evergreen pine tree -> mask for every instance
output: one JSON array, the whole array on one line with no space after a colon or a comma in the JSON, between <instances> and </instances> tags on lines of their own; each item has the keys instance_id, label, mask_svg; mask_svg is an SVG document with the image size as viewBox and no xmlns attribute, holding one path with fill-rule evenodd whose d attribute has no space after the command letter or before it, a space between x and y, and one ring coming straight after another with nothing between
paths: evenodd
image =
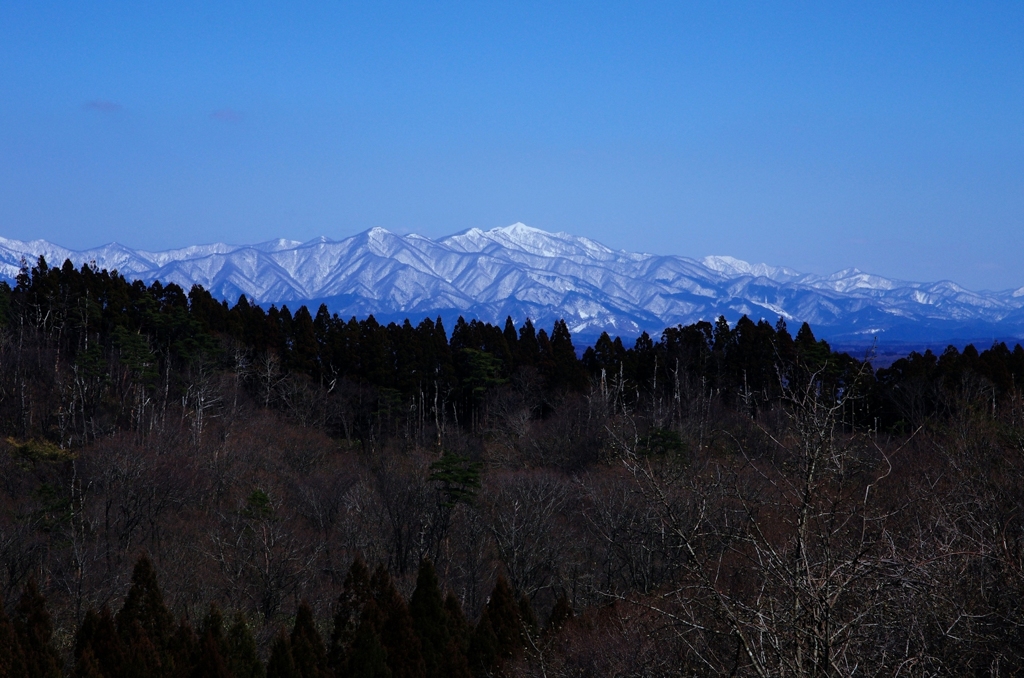
<instances>
[{"instance_id":1,"label":"evergreen pine tree","mask_svg":"<svg viewBox=\"0 0 1024 678\"><path fill-rule=\"evenodd\" d=\"M92 651L91 647L86 647L84 651L78 656L71 674L71 678L106 678L100 669L99 663ZM0 676L4 675L0 670Z\"/></svg>"},{"instance_id":2,"label":"evergreen pine tree","mask_svg":"<svg viewBox=\"0 0 1024 678\"><path fill-rule=\"evenodd\" d=\"M370 586L370 573L362 559L358 556L352 564L346 576L336 607L328 657L329 667L339 674L347 664L347 654L361 619L364 606L371 599Z\"/></svg>"},{"instance_id":3,"label":"evergreen pine tree","mask_svg":"<svg viewBox=\"0 0 1024 678\"><path fill-rule=\"evenodd\" d=\"M497 640L497 648L499 656L503 659L508 659L515 655L522 646L521 628L522 624L519 608L509 584L503 575L499 575L487 605L489 619Z\"/></svg>"},{"instance_id":4,"label":"evergreen pine tree","mask_svg":"<svg viewBox=\"0 0 1024 678\"><path fill-rule=\"evenodd\" d=\"M165 670L166 675L173 676L188 676L192 673L199 651L199 641L187 620L182 616L170 640L164 661L166 665Z\"/></svg>"},{"instance_id":5,"label":"evergreen pine tree","mask_svg":"<svg viewBox=\"0 0 1024 678\"><path fill-rule=\"evenodd\" d=\"M287 358L288 366L295 370L317 377L319 347L317 342L313 319L305 306L301 306L295 313L291 326L291 336L288 345L289 350Z\"/></svg>"},{"instance_id":6,"label":"evergreen pine tree","mask_svg":"<svg viewBox=\"0 0 1024 678\"><path fill-rule=\"evenodd\" d=\"M382 644L387 651L387 662L392 674L393 678L425 678L426 670L419 640L416 635L408 608L383 565L375 570L371 583L371 589L383 619L383 624L380 628L380 636Z\"/></svg>"},{"instance_id":7,"label":"evergreen pine tree","mask_svg":"<svg viewBox=\"0 0 1024 678\"><path fill-rule=\"evenodd\" d=\"M801 326L794 340L794 346L801 362L807 370L812 372L821 369L828 361L831 356L831 349L827 341L816 339L809 325L805 322Z\"/></svg>"},{"instance_id":8,"label":"evergreen pine tree","mask_svg":"<svg viewBox=\"0 0 1024 678\"><path fill-rule=\"evenodd\" d=\"M199 630L200 643L205 643L208 636L210 638L219 656L226 662L230 654L230 650L227 636L225 632L223 615L219 607L216 603L211 603L209 611L203 620ZM200 648L200 652L206 651Z\"/></svg>"},{"instance_id":9,"label":"evergreen pine tree","mask_svg":"<svg viewBox=\"0 0 1024 678\"><path fill-rule=\"evenodd\" d=\"M205 632L200 641L194 666L190 675L191 678L235 678L229 668L217 639L213 633Z\"/></svg>"},{"instance_id":10,"label":"evergreen pine tree","mask_svg":"<svg viewBox=\"0 0 1024 678\"><path fill-rule=\"evenodd\" d=\"M312 610L304 599L300 604L297 612L295 624L290 638L292 654L298 675L302 678L327 678L329 674L326 649L314 621Z\"/></svg>"},{"instance_id":11,"label":"evergreen pine tree","mask_svg":"<svg viewBox=\"0 0 1024 678\"><path fill-rule=\"evenodd\" d=\"M265 678L265 668L259 658L257 646L248 624L242 614L238 612L234 617L233 622L227 634L227 661L228 667L235 678Z\"/></svg>"},{"instance_id":12,"label":"evergreen pine tree","mask_svg":"<svg viewBox=\"0 0 1024 678\"><path fill-rule=\"evenodd\" d=\"M156 657L162 665L165 659L175 627L173 617L165 605L157 581L155 570L149 558L143 555L134 567L131 586L121 609L115 617L118 632L127 649L129 654L133 654L132 643L142 643L138 649L143 653L149 653L148 649L144 647L143 637L151 644Z\"/></svg>"},{"instance_id":13,"label":"evergreen pine tree","mask_svg":"<svg viewBox=\"0 0 1024 678\"><path fill-rule=\"evenodd\" d=\"M556 366L554 361L551 343L547 333L544 329L540 329L536 335L537 353L536 364L538 371L547 381L549 387L555 385L552 380L556 370Z\"/></svg>"},{"instance_id":14,"label":"evergreen pine tree","mask_svg":"<svg viewBox=\"0 0 1024 678\"><path fill-rule=\"evenodd\" d=\"M564 320L561 319L555 322L550 340L551 358L553 369L549 377L550 386L557 388L566 388L576 390L582 390L587 385L587 376L576 354L569 330Z\"/></svg>"},{"instance_id":15,"label":"evergreen pine tree","mask_svg":"<svg viewBox=\"0 0 1024 678\"><path fill-rule=\"evenodd\" d=\"M354 633L347 655L345 667L346 674L338 669L336 676L346 675L350 678L392 678L392 673L388 665L387 651L381 642L378 629L383 626L384 621L376 602L370 599L365 605L360 616L360 621Z\"/></svg>"},{"instance_id":16,"label":"evergreen pine tree","mask_svg":"<svg viewBox=\"0 0 1024 678\"><path fill-rule=\"evenodd\" d=\"M105 605L99 613L89 610L86 614L76 636L75 649L75 657L78 661L87 653L91 653L101 673L105 676L120 676L126 661L124 646L117 631L114 619L109 607ZM86 666L91 662L85 661Z\"/></svg>"},{"instance_id":17,"label":"evergreen pine tree","mask_svg":"<svg viewBox=\"0 0 1024 678\"><path fill-rule=\"evenodd\" d=\"M29 578L14 612L13 624L22 651L26 674L26 678L60 678L61 673L59 657L52 644L52 626L50 616L46 608L45 599L39 592L34 578Z\"/></svg>"},{"instance_id":18,"label":"evergreen pine tree","mask_svg":"<svg viewBox=\"0 0 1024 678\"><path fill-rule=\"evenodd\" d=\"M528 317L519 331L519 338L517 344L518 352L516 356L516 361L520 364L536 366L540 357L540 349L535 328L531 320Z\"/></svg>"},{"instance_id":19,"label":"evergreen pine tree","mask_svg":"<svg viewBox=\"0 0 1024 678\"><path fill-rule=\"evenodd\" d=\"M498 641L492 625L487 607L485 607L477 624L472 632L467 655L468 662L475 676L486 676L492 674L498 663Z\"/></svg>"},{"instance_id":20,"label":"evergreen pine tree","mask_svg":"<svg viewBox=\"0 0 1024 678\"><path fill-rule=\"evenodd\" d=\"M447 678L471 678L472 675L466 653L452 637L442 653L440 659L439 669L437 675Z\"/></svg>"},{"instance_id":21,"label":"evergreen pine tree","mask_svg":"<svg viewBox=\"0 0 1024 678\"><path fill-rule=\"evenodd\" d=\"M164 678L170 676L171 663L166 655L162 654L153 642L140 621L136 619L131 621L124 633L124 660L121 671L118 675L122 678Z\"/></svg>"},{"instance_id":22,"label":"evergreen pine tree","mask_svg":"<svg viewBox=\"0 0 1024 678\"><path fill-rule=\"evenodd\" d=\"M294 662L288 635L281 629L273 641L266 671L266 678L300 678Z\"/></svg>"},{"instance_id":23,"label":"evergreen pine tree","mask_svg":"<svg viewBox=\"0 0 1024 678\"><path fill-rule=\"evenodd\" d=\"M409 609L415 631L420 641L427 677L432 678L445 675L441 672L441 659L446 650L450 640L447 615L433 564L425 558L420 565L416 587L410 600Z\"/></svg>"},{"instance_id":24,"label":"evergreen pine tree","mask_svg":"<svg viewBox=\"0 0 1024 678\"><path fill-rule=\"evenodd\" d=\"M470 668L467 655L470 643L471 630L460 603L454 594L449 592L445 599L444 607L449 639L441 658L441 664L440 675L452 678L470 678L472 674Z\"/></svg>"},{"instance_id":25,"label":"evergreen pine tree","mask_svg":"<svg viewBox=\"0 0 1024 678\"><path fill-rule=\"evenodd\" d=\"M86 650L90 650L95 658L95 652L91 649L92 642L99 624L100 616L94 609L89 609L83 618L82 622L79 626L75 636L74 657L77 661Z\"/></svg>"},{"instance_id":26,"label":"evergreen pine tree","mask_svg":"<svg viewBox=\"0 0 1024 678\"><path fill-rule=\"evenodd\" d=\"M803 322L795 338L796 343L803 349L809 348L813 348L817 342L812 330L807 322Z\"/></svg>"},{"instance_id":27,"label":"evergreen pine tree","mask_svg":"<svg viewBox=\"0 0 1024 678\"><path fill-rule=\"evenodd\" d=\"M564 592L556 601L544 630L545 635L551 635L555 634L569 622L573 616L573 611L567 596Z\"/></svg>"},{"instance_id":28,"label":"evergreen pine tree","mask_svg":"<svg viewBox=\"0 0 1024 678\"><path fill-rule=\"evenodd\" d=\"M728 350L734 339L734 333L724 315L720 315L715 322L713 332L713 343L712 350L716 353L723 354Z\"/></svg>"},{"instance_id":29,"label":"evergreen pine tree","mask_svg":"<svg viewBox=\"0 0 1024 678\"><path fill-rule=\"evenodd\" d=\"M470 652L470 663L475 672L497 672L510 660L517 656L523 646L523 625L519 607L507 580L500 574L472 638Z\"/></svg>"},{"instance_id":30,"label":"evergreen pine tree","mask_svg":"<svg viewBox=\"0 0 1024 678\"><path fill-rule=\"evenodd\" d=\"M518 335L511 316L508 316L502 334L513 360L513 369L519 357Z\"/></svg>"},{"instance_id":31,"label":"evergreen pine tree","mask_svg":"<svg viewBox=\"0 0 1024 678\"><path fill-rule=\"evenodd\" d=\"M462 606L457 597L453 593L449 592L445 599L444 606L448 628L449 636L461 649L464 654L468 650L472 629L465 616Z\"/></svg>"}]
</instances>

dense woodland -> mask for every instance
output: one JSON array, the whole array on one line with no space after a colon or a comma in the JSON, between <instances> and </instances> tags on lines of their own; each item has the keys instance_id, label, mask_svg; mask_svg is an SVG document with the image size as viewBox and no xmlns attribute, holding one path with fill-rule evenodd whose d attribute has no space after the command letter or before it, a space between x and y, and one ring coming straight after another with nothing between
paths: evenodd
<instances>
[{"instance_id":1,"label":"dense woodland","mask_svg":"<svg viewBox=\"0 0 1024 678\"><path fill-rule=\"evenodd\" d=\"M699 676L1019 675L1024 669L1024 350L1018 345L916 353L876 371L867 357L836 353L805 324L793 336L784 322L702 322L624 343L605 335L579 355L565 322L538 329L528 321L391 324L340 318L327 312L218 302L202 289L136 282L94 268L50 267L42 259L0 292L0 676L176 677Z\"/></svg>"}]
</instances>

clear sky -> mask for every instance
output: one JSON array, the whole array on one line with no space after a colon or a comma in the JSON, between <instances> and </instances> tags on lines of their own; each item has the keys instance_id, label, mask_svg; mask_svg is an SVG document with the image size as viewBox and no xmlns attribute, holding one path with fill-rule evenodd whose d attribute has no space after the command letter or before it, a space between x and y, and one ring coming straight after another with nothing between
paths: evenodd
<instances>
[{"instance_id":1,"label":"clear sky","mask_svg":"<svg viewBox=\"0 0 1024 678\"><path fill-rule=\"evenodd\" d=\"M45 239L78 249L114 241L151 250L214 241L245 243L277 238L344 237L374 226L432 236L522 222L544 229L586 235L617 248L694 256L720 253L824 274L847 267L916 280L952 279L975 289L1024 286L1024 3L942 2L819 3L383 2L61 2L0 0L0 236Z\"/></svg>"}]
</instances>

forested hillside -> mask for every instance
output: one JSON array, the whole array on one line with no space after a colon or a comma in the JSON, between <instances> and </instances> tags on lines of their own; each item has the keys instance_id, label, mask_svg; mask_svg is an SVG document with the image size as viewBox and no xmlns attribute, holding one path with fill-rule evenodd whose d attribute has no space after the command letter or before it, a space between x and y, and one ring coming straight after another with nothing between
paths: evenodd
<instances>
[{"instance_id":1,"label":"forested hillside","mask_svg":"<svg viewBox=\"0 0 1024 678\"><path fill-rule=\"evenodd\" d=\"M204 289L136 283L94 268L50 267L42 259L0 295L0 676L296 676L1015 675L1024 661L1024 348L995 346L910 355L876 372L867 357L836 353L805 324L793 335L783 322L697 323L639 337L631 347L605 335L580 355L564 321L547 328L460 321L449 329L431 318L390 325L333 316L327 312L218 302Z\"/></svg>"}]
</instances>

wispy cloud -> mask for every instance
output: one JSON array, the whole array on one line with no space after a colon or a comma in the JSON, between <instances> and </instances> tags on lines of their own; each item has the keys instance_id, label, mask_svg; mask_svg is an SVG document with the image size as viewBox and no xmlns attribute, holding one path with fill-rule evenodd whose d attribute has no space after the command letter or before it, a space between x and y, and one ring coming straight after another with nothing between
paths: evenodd
<instances>
[{"instance_id":1,"label":"wispy cloud","mask_svg":"<svg viewBox=\"0 0 1024 678\"><path fill-rule=\"evenodd\" d=\"M241 112L228 108L213 111L210 116L213 119L231 123L235 123L239 122L243 119L243 115Z\"/></svg>"},{"instance_id":2,"label":"wispy cloud","mask_svg":"<svg viewBox=\"0 0 1024 678\"><path fill-rule=\"evenodd\" d=\"M83 104L83 109L97 111L105 113L111 113L119 111L123 108L121 105L112 101L99 99L89 101Z\"/></svg>"}]
</instances>

